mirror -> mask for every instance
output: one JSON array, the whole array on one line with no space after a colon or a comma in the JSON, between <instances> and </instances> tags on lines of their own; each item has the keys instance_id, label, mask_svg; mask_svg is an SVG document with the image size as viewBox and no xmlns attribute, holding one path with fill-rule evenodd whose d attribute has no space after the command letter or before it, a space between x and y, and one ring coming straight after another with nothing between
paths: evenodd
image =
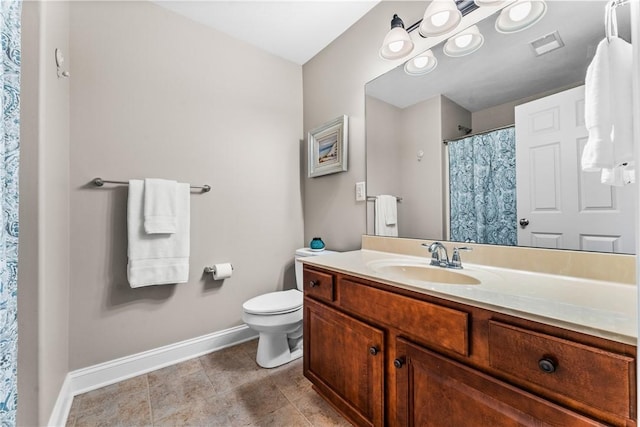
<instances>
[{"instance_id":1,"label":"mirror","mask_svg":"<svg viewBox=\"0 0 640 427\"><path fill-rule=\"evenodd\" d=\"M378 195L398 196L396 229L398 237L490 243L472 238L451 237L452 202L459 194L450 195L450 161L451 147L463 140L472 145L470 135L487 136L491 130L514 126L515 159L501 158L495 162L507 163L511 161L517 169L515 183L517 212L510 221L517 234L516 245L622 253L635 253L635 184L616 187L601 184L599 173L581 171L579 167L581 152L587 139L584 124L584 82L587 68L594 56L598 44L604 37L605 1L547 1L547 12L541 20L529 29L513 34L498 33L494 27L498 12L476 24L484 39L484 46L464 58L444 55L442 43L431 49L438 62L436 69L425 75L411 76L400 66L366 84L367 234L386 235L375 230L375 200ZM544 112L560 110L544 105L557 99L574 103L575 118L582 133L569 142L573 157L570 161L565 155L566 148L526 149L521 141L524 135L533 132L531 123L556 125L554 120L567 119L567 113L545 116ZM577 216L567 220L567 230L549 212L567 210L567 198L557 190L570 177L574 184L570 196L576 199ZM630 41L630 11L627 5L616 8L620 38ZM559 35L562 47L537 56L532 45L544 44L554 32ZM620 219L611 220L596 214L626 212ZM603 227L607 223L623 224L613 231ZM546 136L528 135L534 141L542 141ZM524 229L530 235L526 239L520 236ZM531 205L525 213L520 210L526 204ZM563 178L550 182L550 175ZM578 97L567 101L565 95ZM522 165L530 169L523 173Z\"/></svg>"}]
</instances>

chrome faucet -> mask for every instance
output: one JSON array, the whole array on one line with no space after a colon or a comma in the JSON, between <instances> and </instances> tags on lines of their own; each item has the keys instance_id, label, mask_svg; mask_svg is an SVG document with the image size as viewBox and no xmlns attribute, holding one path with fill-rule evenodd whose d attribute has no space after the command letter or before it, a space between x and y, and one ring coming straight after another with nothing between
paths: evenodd
<instances>
[{"instance_id":1,"label":"chrome faucet","mask_svg":"<svg viewBox=\"0 0 640 427\"><path fill-rule=\"evenodd\" d=\"M445 268L462 269L462 264L459 252L462 250L471 251L472 247L454 247L453 253L451 261L449 261L447 250L445 246L441 243L436 241L430 244L423 243L422 246L427 247L431 254L432 252L431 265L437 266Z\"/></svg>"},{"instance_id":2,"label":"chrome faucet","mask_svg":"<svg viewBox=\"0 0 640 427\"><path fill-rule=\"evenodd\" d=\"M425 243L421 245L427 247L428 247L428 252L432 253L431 264L432 265L443 267L449 267L449 260L446 247L442 243L438 242L434 242L429 245ZM444 258L441 256L444 255Z\"/></svg>"}]
</instances>

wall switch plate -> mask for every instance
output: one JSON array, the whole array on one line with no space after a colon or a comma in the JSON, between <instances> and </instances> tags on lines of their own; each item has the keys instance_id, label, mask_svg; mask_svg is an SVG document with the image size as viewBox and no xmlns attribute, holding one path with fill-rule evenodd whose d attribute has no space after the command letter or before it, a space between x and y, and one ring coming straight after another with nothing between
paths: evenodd
<instances>
[{"instance_id":1,"label":"wall switch plate","mask_svg":"<svg viewBox=\"0 0 640 427\"><path fill-rule=\"evenodd\" d=\"M357 182L356 185L356 192L355 190L356 196L356 201L366 201L366 187L365 182Z\"/></svg>"}]
</instances>

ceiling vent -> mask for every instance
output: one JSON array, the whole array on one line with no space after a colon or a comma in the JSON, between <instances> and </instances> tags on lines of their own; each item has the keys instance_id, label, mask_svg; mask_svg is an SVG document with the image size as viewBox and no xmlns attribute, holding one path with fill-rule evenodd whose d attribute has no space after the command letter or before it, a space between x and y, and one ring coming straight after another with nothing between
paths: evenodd
<instances>
[{"instance_id":1,"label":"ceiling vent","mask_svg":"<svg viewBox=\"0 0 640 427\"><path fill-rule=\"evenodd\" d=\"M533 41L530 44L537 57L547 53L560 48L564 46L564 43L560 37L558 30Z\"/></svg>"}]
</instances>

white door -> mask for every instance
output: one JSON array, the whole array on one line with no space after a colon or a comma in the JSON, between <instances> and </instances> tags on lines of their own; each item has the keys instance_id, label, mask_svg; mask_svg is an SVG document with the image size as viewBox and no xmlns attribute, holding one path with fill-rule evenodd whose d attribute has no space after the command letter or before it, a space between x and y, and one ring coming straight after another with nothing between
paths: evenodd
<instances>
[{"instance_id":1,"label":"white door","mask_svg":"<svg viewBox=\"0 0 640 427\"><path fill-rule=\"evenodd\" d=\"M583 172L580 167L580 161L588 136L584 121L584 85L515 107L517 206L518 224L518 245L537 247L623 253L635 253L634 213L635 205L635 184L619 187L600 184L600 172Z\"/></svg>"}]
</instances>

